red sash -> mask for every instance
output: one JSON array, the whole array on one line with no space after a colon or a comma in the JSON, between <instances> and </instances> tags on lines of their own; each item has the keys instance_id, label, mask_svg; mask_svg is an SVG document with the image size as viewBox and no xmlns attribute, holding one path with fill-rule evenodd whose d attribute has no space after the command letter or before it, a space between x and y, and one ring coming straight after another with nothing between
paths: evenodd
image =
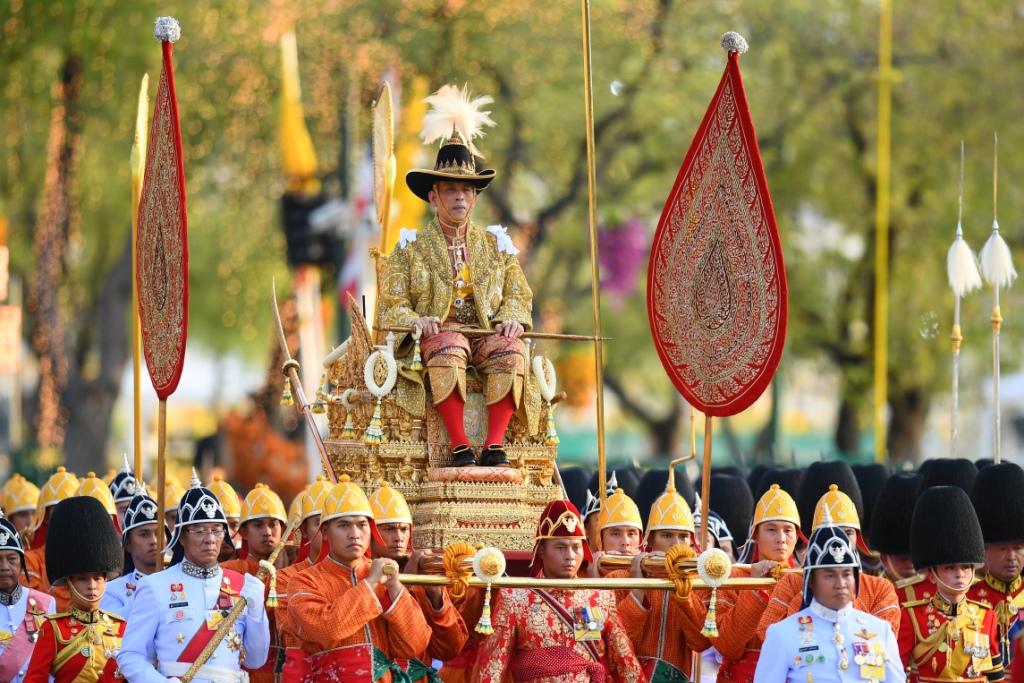
<instances>
[{"instance_id":1,"label":"red sash","mask_svg":"<svg viewBox=\"0 0 1024 683\"><path fill-rule=\"evenodd\" d=\"M364 681L368 682L373 680L373 645L365 643L322 652L307 656L307 661L309 666L307 675L304 679L304 683L314 683L325 680Z\"/></svg>"},{"instance_id":2,"label":"red sash","mask_svg":"<svg viewBox=\"0 0 1024 683\"><path fill-rule=\"evenodd\" d=\"M285 659L281 674L281 679L282 683L300 683L308 677L311 672L307 656L302 648L290 647L285 649Z\"/></svg>"},{"instance_id":3,"label":"red sash","mask_svg":"<svg viewBox=\"0 0 1024 683\"><path fill-rule=\"evenodd\" d=\"M527 680L544 677L553 677L566 674L575 674L586 671L593 683L603 683L606 679L607 673L604 666L599 662L588 660L577 652L565 646L552 646L549 647L517 651L511 663L511 669L515 680Z\"/></svg>"},{"instance_id":4,"label":"red sash","mask_svg":"<svg viewBox=\"0 0 1024 683\"><path fill-rule=\"evenodd\" d=\"M719 680L730 681L733 683L752 683L754 679L754 675L760 654L760 650L747 650L741 659L733 661L728 661L723 663L720 669Z\"/></svg>"},{"instance_id":5,"label":"red sash","mask_svg":"<svg viewBox=\"0 0 1024 683\"><path fill-rule=\"evenodd\" d=\"M45 618L45 613L41 606L50 600L50 596L25 586L21 588L27 592L26 605L26 610L21 627L17 629L12 638L7 644L0 656L0 680L13 680L29 659L33 651L39 628L36 617ZM28 600L34 600L35 606L29 604Z\"/></svg>"},{"instance_id":6,"label":"red sash","mask_svg":"<svg viewBox=\"0 0 1024 683\"><path fill-rule=\"evenodd\" d=\"M196 632L179 655L177 662L189 664L194 663L200 654L216 633L216 629L210 629L206 620L204 619ZM220 592L217 603L218 607L233 604L233 599L237 597L240 592L231 586L244 586L244 576L232 570L224 569Z\"/></svg>"}]
</instances>

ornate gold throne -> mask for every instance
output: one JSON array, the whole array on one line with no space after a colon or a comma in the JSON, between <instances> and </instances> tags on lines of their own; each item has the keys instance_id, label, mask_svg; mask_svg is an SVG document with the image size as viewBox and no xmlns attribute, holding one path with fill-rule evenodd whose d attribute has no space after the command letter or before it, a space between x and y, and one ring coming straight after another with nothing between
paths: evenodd
<instances>
[{"instance_id":1,"label":"ornate gold throne","mask_svg":"<svg viewBox=\"0 0 1024 683\"><path fill-rule=\"evenodd\" d=\"M536 379L528 370L523 408L513 418L506 435L506 451L512 468L450 468L449 437L422 378L423 371L413 371L406 360L398 359L399 373L394 389L380 399L379 423L384 435L381 443L368 443L364 437L377 409L377 400L368 387L364 373L372 371L375 384L382 385L388 368L378 354L373 369L365 367L374 349L372 334L356 302L350 298L348 307L352 322L351 337L324 362L332 389L328 403L329 434L324 443L335 475L347 474L369 493L386 481L405 496L413 514L414 544L420 548L442 548L457 540L492 545L508 551L529 551L532 547L536 522L546 504L562 495L555 476L557 445L549 445L545 427L552 404L541 400ZM466 430L477 449L486 431L487 414L479 380L472 373L468 375ZM532 368L533 345L527 345L527 368Z\"/></svg>"}]
</instances>

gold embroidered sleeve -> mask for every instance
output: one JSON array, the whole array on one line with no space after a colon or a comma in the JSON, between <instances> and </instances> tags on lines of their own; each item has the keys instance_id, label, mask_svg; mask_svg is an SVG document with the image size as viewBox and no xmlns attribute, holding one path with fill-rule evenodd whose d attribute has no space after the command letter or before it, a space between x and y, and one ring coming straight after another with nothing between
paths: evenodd
<instances>
[{"instance_id":1,"label":"gold embroidered sleeve","mask_svg":"<svg viewBox=\"0 0 1024 683\"><path fill-rule=\"evenodd\" d=\"M471 680L481 683L501 683L508 669L512 654L516 648L516 605L519 591L512 590L503 592L503 598L499 603L492 619L494 632L482 642ZM520 609L525 609L525 605L520 605Z\"/></svg>"},{"instance_id":2,"label":"gold embroidered sleeve","mask_svg":"<svg viewBox=\"0 0 1024 683\"><path fill-rule=\"evenodd\" d=\"M504 322L515 321L523 325L526 330L530 330L532 326L532 291L527 281L524 273L515 255L503 253L502 257L505 261L505 274L501 306L493 317L493 321Z\"/></svg>"},{"instance_id":3,"label":"gold embroidered sleeve","mask_svg":"<svg viewBox=\"0 0 1024 683\"><path fill-rule=\"evenodd\" d=\"M411 298L410 278L416 259L411 245L404 248L397 248L387 257L381 282L380 305L382 324L386 326L410 326L418 316L415 310L415 304Z\"/></svg>"}]
</instances>

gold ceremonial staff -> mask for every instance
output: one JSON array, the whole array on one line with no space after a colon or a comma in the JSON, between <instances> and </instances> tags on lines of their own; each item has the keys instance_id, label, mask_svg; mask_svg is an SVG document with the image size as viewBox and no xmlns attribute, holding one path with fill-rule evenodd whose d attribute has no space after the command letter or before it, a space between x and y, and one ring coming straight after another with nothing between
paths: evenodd
<instances>
[{"instance_id":1,"label":"gold ceremonial staff","mask_svg":"<svg viewBox=\"0 0 1024 683\"><path fill-rule=\"evenodd\" d=\"M566 341L606 341L611 339L609 337L589 335L566 334L539 332L524 332L521 336L522 338L555 340ZM492 336L498 334L497 330L471 329L460 329L459 332L468 337L475 337ZM410 327L382 327L376 329L380 332L389 332L410 334L414 332L416 328Z\"/></svg>"},{"instance_id":2,"label":"gold ceremonial staff","mask_svg":"<svg viewBox=\"0 0 1024 683\"><path fill-rule=\"evenodd\" d=\"M676 584L668 579L642 578L603 578L583 577L571 579L559 579L504 576L485 581L474 576L466 579L467 586L484 587L489 583L493 588L523 588L585 590L676 590ZM725 589L742 590L771 589L777 582L772 578L755 578L739 577L728 579L717 587ZM437 576L400 574L399 579L404 585L447 586L454 582L447 576ZM691 589L708 589L713 588L703 580L694 578L690 583Z\"/></svg>"}]
</instances>

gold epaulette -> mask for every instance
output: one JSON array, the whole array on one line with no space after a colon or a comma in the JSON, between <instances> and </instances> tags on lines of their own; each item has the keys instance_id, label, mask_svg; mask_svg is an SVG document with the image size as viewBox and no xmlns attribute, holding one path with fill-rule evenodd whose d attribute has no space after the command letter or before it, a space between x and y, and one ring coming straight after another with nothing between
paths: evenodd
<instances>
[{"instance_id":1,"label":"gold epaulette","mask_svg":"<svg viewBox=\"0 0 1024 683\"><path fill-rule=\"evenodd\" d=\"M902 589L916 584L925 580L925 574L916 574L914 576L896 581L894 584L895 588Z\"/></svg>"},{"instance_id":2,"label":"gold epaulette","mask_svg":"<svg viewBox=\"0 0 1024 683\"><path fill-rule=\"evenodd\" d=\"M68 611L63 611L65 612L60 612L52 614L45 615L45 618L52 621L55 621L61 618L70 616L72 612Z\"/></svg>"},{"instance_id":3,"label":"gold epaulette","mask_svg":"<svg viewBox=\"0 0 1024 683\"><path fill-rule=\"evenodd\" d=\"M901 603L901 606L905 608L910 609L928 604L931 601L928 599L919 599L915 600L911 600L907 601Z\"/></svg>"},{"instance_id":4,"label":"gold epaulette","mask_svg":"<svg viewBox=\"0 0 1024 683\"><path fill-rule=\"evenodd\" d=\"M991 604L985 601L981 601L973 599L967 598L966 597L965 601L972 604L976 605L981 608L989 611L993 609Z\"/></svg>"},{"instance_id":5,"label":"gold epaulette","mask_svg":"<svg viewBox=\"0 0 1024 683\"><path fill-rule=\"evenodd\" d=\"M126 618L118 614L108 611L104 610L100 610L101 614L110 617L111 621L126 622L127 620Z\"/></svg>"}]
</instances>

